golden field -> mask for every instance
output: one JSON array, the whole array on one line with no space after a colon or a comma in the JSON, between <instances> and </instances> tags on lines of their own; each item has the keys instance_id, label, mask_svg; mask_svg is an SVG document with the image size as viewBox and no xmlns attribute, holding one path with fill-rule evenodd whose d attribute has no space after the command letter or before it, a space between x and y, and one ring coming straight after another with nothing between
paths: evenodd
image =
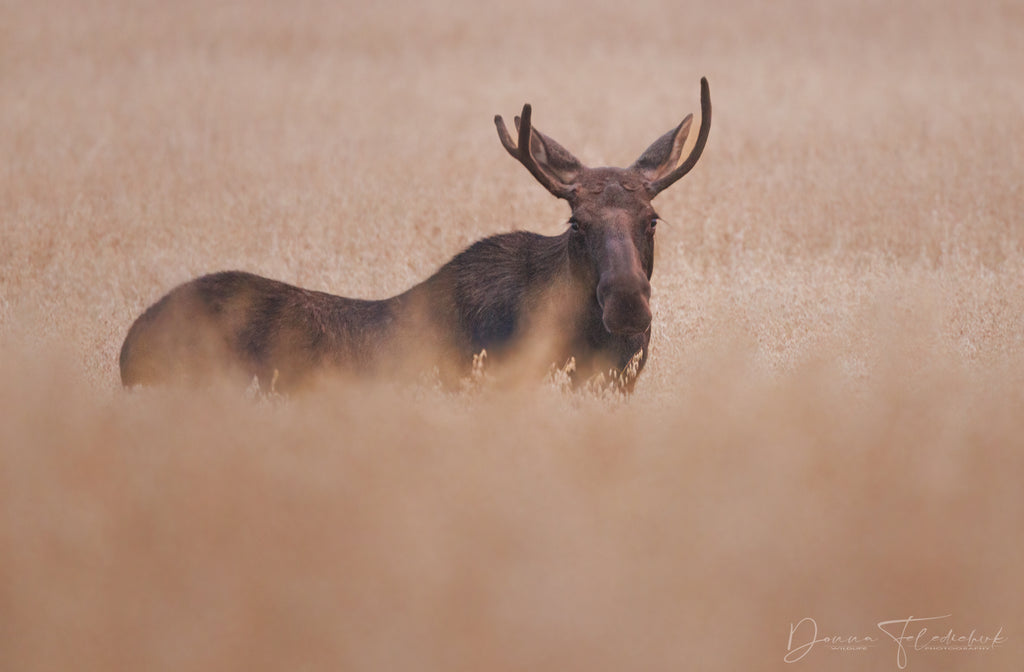
<instances>
[{"instance_id":1,"label":"golden field","mask_svg":"<svg viewBox=\"0 0 1024 672\"><path fill-rule=\"evenodd\" d=\"M1024 663L1024 188L1024 6L1014 2L609 2L243 2L13 1L0 4L0 643L0 670L900 670L1019 671ZM206 271L236 268L347 296L379 298L407 289L480 236L517 229L558 234L569 213L501 149L491 118L534 104L534 123L592 165L625 165L698 105L700 76L708 76L715 113L708 146L694 171L660 197L651 357L630 399L566 392L549 380L511 390L478 383L456 393L384 383L333 384L299 400L250 399L238 391L120 390L116 353L133 318L172 287ZM878 624L911 617L943 619L910 623L903 652ZM957 651L948 633L999 637L997 645ZM812 617L823 641L792 663L783 659L807 637Z\"/></svg>"}]
</instances>

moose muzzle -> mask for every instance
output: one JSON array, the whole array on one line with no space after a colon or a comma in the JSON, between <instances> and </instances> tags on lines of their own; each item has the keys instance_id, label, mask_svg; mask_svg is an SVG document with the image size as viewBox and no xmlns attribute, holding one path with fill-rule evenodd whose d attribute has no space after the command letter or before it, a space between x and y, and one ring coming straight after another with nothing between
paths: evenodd
<instances>
[{"instance_id":1,"label":"moose muzzle","mask_svg":"<svg viewBox=\"0 0 1024 672\"><path fill-rule=\"evenodd\" d=\"M602 309L602 317L603 323L608 332L618 335L631 335L643 333L649 328L652 320L652 313L650 308L651 284L642 273L631 273L624 275L605 275L600 280L597 289L597 300Z\"/></svg>"}]
</instances>

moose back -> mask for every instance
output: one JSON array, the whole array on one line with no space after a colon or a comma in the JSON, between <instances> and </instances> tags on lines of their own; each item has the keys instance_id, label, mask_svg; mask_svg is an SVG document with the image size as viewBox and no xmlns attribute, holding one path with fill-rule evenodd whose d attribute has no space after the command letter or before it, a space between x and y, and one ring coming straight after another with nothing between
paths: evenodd
<instances>
[{"instance_id":1,"label":"moose back","mask_svg":"<svg viewBox=\"0 0 1024 672\"><path fill-rule=\"evenodd\" d=\"M203 383L228 376L274 382L278 390L294 389L322 374L403 376L436 369L446 383L468 374L475 354L486 349L490 361L517 370L543 370L575 358L577 378L625 367L632 359L642 369L648 355L652 316L650 305L655 233L659 218L650 201L693 168L704 149L710 128L711 110L708 82L701 79L701 128L688 158L678 163L691 127L692 114L658 139L629 168L588 168L562 146L532 127L530 104L515 121L518 139L513 139L500 115L494 119L502 145L553 195L568 202L571 212L566 231L555 237L520 231L483 238L458 254L429 278L400 295L381 300L352 299L305 289L245 272L227 271L200 277L177 287L146 310L130 327L119 356L122 384Z\"/></svg>"}]
</instances>

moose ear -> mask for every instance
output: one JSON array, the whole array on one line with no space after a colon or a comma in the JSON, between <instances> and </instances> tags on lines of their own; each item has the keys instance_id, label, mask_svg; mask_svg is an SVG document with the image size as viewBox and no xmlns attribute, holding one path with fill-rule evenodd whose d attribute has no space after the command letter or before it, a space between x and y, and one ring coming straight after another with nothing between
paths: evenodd
<instances>
[{"instance_id":1,"label":"moose ear","mask_svg":"<svg viewBox=\"0 0 1024 672\"><path fill-rule=\"evenodd\" d=\"M650 182L654 182L668 174L675 168L690 130L693 118L692 114L686 116L679 126L663 135L650 146L630 168L639 172Z\"/></svg>"},{"instance_id":2,"label":"moose ear","mask_svg":"<svg viewBox=\"0 0 1024 672\"><path fill-rule=\"evenodd\" d=\"M531 135L530 150L533 157L540 166L564 184L571 185L576 183L584 167L576 157L554 140L538 131L531 126ZM515 116L514 121L517 131L520 130L521 117Z\"/></svg>"}]
</instances>

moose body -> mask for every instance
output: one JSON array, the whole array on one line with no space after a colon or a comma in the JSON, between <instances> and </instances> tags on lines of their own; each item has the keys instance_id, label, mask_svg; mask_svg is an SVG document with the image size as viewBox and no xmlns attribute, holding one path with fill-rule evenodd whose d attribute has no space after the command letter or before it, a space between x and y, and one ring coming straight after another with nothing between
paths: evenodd
<instances>
[{"instance_id":1,"label":"moose body","mask_svg":"<svg viewBox=\"0 0 1024 672\"><path fill-rule=\"evenodd\" d=\"M310 290L236 270L199 277L176 288L144 312L130 328L120 354L121 381L125 386L171 382L199 383L230 375L275 382L278 390L294 389L321 373L400 376L437 369L443 381L455 381L470 370L474 355L485 349L492 361L547 367L574 358L578 377L624 367L638 356L637 372L646 361L651 332L650 281L653 270L654 233L658 218L649 201L691 169L702 152L710 127L710 102L707 81L701 79L701 128L689 158L677 166L693 116L657 140L630 168L588 168L551 139L532 128L529 104L517 118L518 143L514 143L500 116L494 118L502 144L551 194L568 201L573 211L566 231L555 237L520 231L484 238L458 254L428 279L397 296L380 300L353 299Z\"/></svg>"}]
</instances>

